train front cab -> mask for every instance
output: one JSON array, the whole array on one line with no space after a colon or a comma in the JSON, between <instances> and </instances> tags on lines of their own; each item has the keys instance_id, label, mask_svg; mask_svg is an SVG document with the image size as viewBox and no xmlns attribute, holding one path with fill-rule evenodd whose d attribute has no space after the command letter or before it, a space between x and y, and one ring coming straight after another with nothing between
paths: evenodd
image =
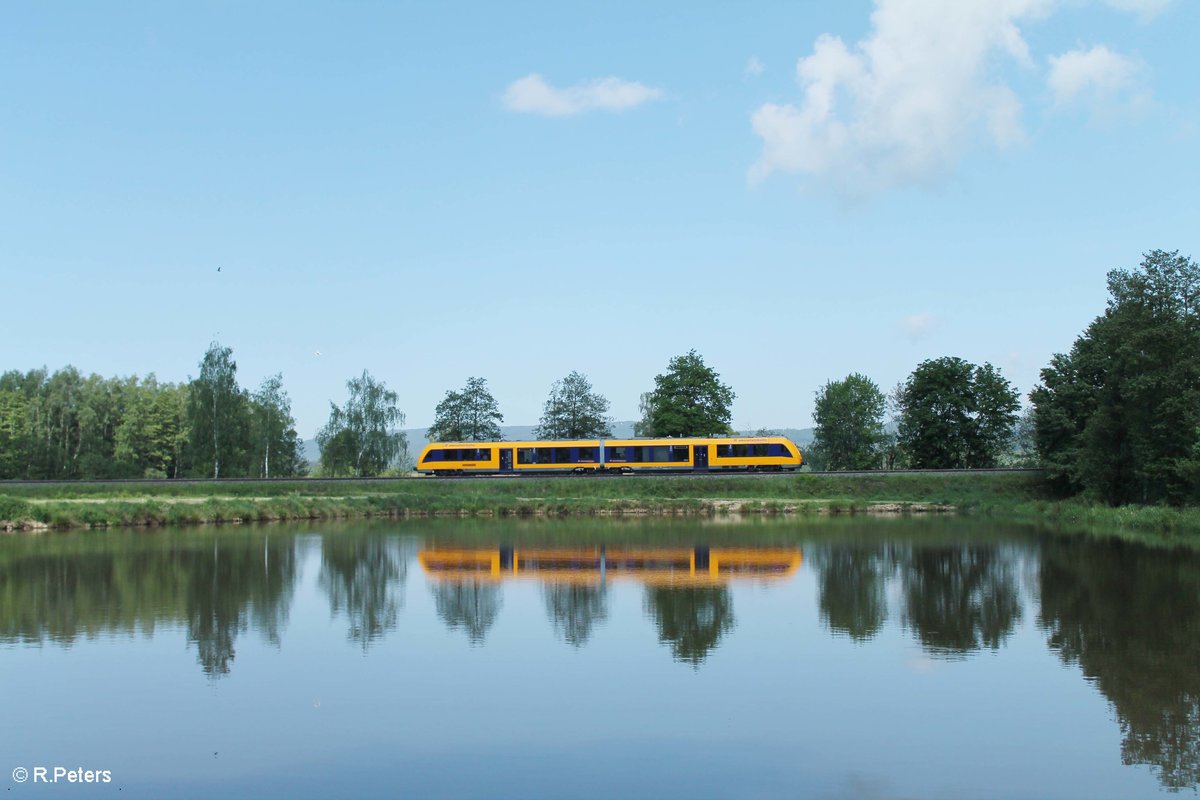
<instances>
[{"instance_id":1,"label":"train front cab","mask_svg":"<svg viewBox=\"0 0 1200 800\"><path fill-rule=\"evenodd\" d=\"M703 449L707 451L707 468L711 471L723 471L796 470L803 464L802 454L794 444L784 437L756 437L752 438L737 438L709 439ZM701 458L696 458L696 469L703 469L699 465Z\"/></svg>"}]
</instances>

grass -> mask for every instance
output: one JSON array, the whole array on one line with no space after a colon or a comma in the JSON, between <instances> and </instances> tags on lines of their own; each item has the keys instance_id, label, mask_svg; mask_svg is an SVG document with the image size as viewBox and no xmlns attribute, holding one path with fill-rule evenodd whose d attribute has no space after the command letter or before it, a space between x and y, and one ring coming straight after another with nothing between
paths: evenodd
<instances>
[{"instance_id":1,"label":"grass","mask_svg":"<svg viewBox=\"0 0 1200 800\"><path fill-rule=\"evenodd\" d=\"M891 473L851 476L801 474L767 478L732 475L692 480L645 476L549 479L517 478L444 482L416 478L329 483L316 481L252 482L229 484L171 484L48 486L0 486L0 526L19 527L81 528L378 517L515 517L538 516L560 517L677 515L858 513L883 507L902 512L926 508L952 507L960 513L1038 523L1059 529L1135 539L1200 543L1200 508L1133 507L1112 508L1079 500L1058 501L1049 497L1038 475L1027 473L935 474Z\"/></svg>"}]
</instances>

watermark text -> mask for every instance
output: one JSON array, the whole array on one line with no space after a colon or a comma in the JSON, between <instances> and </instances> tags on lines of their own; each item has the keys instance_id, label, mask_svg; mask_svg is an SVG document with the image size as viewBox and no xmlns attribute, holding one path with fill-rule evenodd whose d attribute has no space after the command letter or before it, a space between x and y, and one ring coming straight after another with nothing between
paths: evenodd
<instances>
[{"instance_id":1,"label":"watermark text","mask_svg":"<svg viewBox=\"0 0 1200 800\"><path fill-rule=\"evenodd\" d=\"M12 780L17 783L24 783L28 781L34 783L74 783L85 784L112 783L112 771L105 769L88 769L80 767L72 768L60 766L35 766L31 768L19 767L12 769Z\"/></svg>"}]
</instances>

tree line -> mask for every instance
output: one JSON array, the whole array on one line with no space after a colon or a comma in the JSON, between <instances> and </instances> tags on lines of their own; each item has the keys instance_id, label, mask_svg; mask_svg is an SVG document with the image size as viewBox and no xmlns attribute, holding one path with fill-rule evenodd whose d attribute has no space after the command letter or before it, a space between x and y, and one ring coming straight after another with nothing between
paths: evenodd
<instances>
[{"instance_id":1,"label":"tree line","mask_svg":"<svg viewBox=\"0 0 1200 800\"><path fill-rule=\"evenodd\" d=\"M68 479L222 477L286 477L306 474L307 466L291 413L291 402L279 374L266 378L254 392L238 386L232 350L213 342L201 360L198 377L182 383L160 383L152 373L146 377L106 378L94 374L86 377L71 365L50 374L46 369L0 373L0 479Z\"/></svg>"},{"instance_id":2,"label":"tree line","mask_svg":"<svg viewBox=\"0 0 1200 800\"><path fill-rule=\"evenodd\" d=\"M1000 463L1023 463L1045 467L1052 487L1062 496L1078 495L1115 505L1164 503L1176 505L1200 501L1200 266L1191 258L1156 249L1146 254L1136 270L1113 269L1107 276L1108 306L1078 337L1069 352L1054 355L1029 396L1030 405L1022 416L1017 390L990 363L979 366L951 356L926 361L887 396L869 378L856 374L828 383L816 393L815 441L806 453L810 463L829 469L871 469L887 466L942 468L990 467Z\"/></svg>"},{"instance_id":3,"label":"tree line","mask_svg":"<svg viewBox=\"0 0 1200 800\"><path fill-rule=\"evenodd\" d=\"M1158 250L1148 253L1137 269L1110 271L1108 308L1086 328L1068 353L1055 355L1028 396L1032 404L1021 414L1020 394L996 367L949 356L925 360L887 395L869 377L856 373L824 385L816 394L814 442L805 449L806 462L818 469L977 468L1008 464L1042 465L1062 495L1081 494L1113 504L1200 501L1200 267L1190 258ZM305 474L306 466L281 375L271 376L252 392L238 386L232 350L213 342L201 361L198 377L179 384L159 383L154 376L106 379L68 367L50 375L45 369L0 374L0 478L215 477L279 477ZM317 434L322 475L372 476L411 466L397 394L366 371L347 382L347 402L331 405L329 420ZM641 398L636 437L729 435L734 389L693 350L673 358ZM552 385L534 435L545 440L611 437L610 402L575 370ZM431 441L489 441L501 439L502 413L484 378L473 376L438 402L427 436Z\"/></svg>"}]
</instances>

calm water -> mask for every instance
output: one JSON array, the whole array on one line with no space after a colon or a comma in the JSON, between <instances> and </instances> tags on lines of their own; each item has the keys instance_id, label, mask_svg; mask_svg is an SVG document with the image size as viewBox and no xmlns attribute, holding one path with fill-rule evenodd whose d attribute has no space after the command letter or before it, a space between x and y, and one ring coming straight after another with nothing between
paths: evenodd
<instances>
[{"instance_id":1,"label":"calm water","mask_svg":"<svg viewBox=\"0 0 1200 800\"><path fill-rule=\"evenodd\" d=\"M989 523L937 520L763 521L755 524L562 522L361 524L0 537L0 776L10 797L248 797L1127 798L1196 794L1200 778L1200 557L1050 536ZM33 783L34 768L109 771L109 784ZM25 784L10 777L20 767L31 771Z\"/></svg>"}]
</instances>

